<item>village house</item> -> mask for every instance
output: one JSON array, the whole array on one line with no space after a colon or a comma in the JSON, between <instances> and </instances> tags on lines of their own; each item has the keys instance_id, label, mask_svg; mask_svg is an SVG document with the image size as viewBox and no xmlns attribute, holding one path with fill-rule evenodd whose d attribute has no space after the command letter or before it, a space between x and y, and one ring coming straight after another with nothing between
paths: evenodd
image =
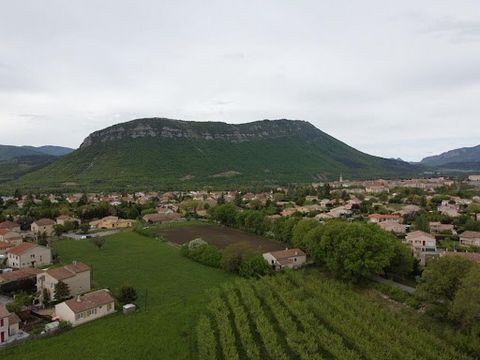
<instances>
[{"instance_id":1,"label":"village house","mask_svg":"<svg viewBox=\"0 0 480 360\"><path fill-rule=\"evenodd\" d=\"M82 324L108 315L114 313L115 309L114 303L114 299L108 290L102 289L82 295L79 295L74 298L55 305L55 315L60 320L69 322L74 327Z\"/></svg>"},{"instance_id":2,"label":"village house","mask_svg":"<svg viewBox=\"0 0 480 360\"><path fill-rule=\"evenodd\" d=\"M74 296L82 294L91 290L90 275L90 267L83 263L74 261L72 264L69 264L62 267L54 268L49 269L37 275L37 292L43 297L44 288L48 292L49 298L48 300L55 300L55 285L61 281L68 285L69 291L71 296Z\"/></svg>"},{"instance_id":3,"label":"village house","mask_svg":"<svg viewBox=\"0 0 480 360\"><path fill-rule=\"evenodd\" d=\"M474 182L480 182L480 175L470 175L469 177L468 175L468 180Z\"/></svg>"},{"instance_id":4,"label":"village house","mask_svg":"<svg viewBox=\"0 0 480 360\"><path fill-rule=\"evenodd\" d=\"M376 214L372 214L368 215L369 221L372 223L379 223L387 221L394 222L400 222L401 218L401 216L397 214L382 214L374 213Z\"/></svg>"},{"instance_id":5,"label":"village house","mask_svg":"<svg viewBox=\"0 0 480 360\"><path fill-rule=\"evenodd\" d=\"M160 212L162 213L148 214L143 216L143 220L146 222L151 223L160 223L177 221L181 220L181 215L169 209L165 209L167 210Z\"/></svg>"},{"instance_id":6,"label":"village house","mask_svg":"<svg viewBox=\"0 0 480 360\"><path fill-rule=\"evenodd\" d=\"M35 221L31 224L31 231L36 235L44 234L44 233L48 236L52 236L54 233L54 225L56 225L56 222L50 219L46 218L42 218L42 219Z\"/></svg>"},{"instance_id":7,"label":"village house","mask_svg":"<svg viewBox=\"0 0 480 360\"><path fill-rule=\"evenodd\" d=\"M65 223L70 222L68 223L73 223L77 222L79 224L81 223L80 219L67 215L61 215L56 218L56 224L61 225L65 225Z\"/></svg>"},{"instance_id":8,"label":"village house","mask_svg":"<svg viewBox=\"0 0 480 360\"><path fill-rule=\"evenodd\" d=\"M37 267L47 265L51 263L51 251L49 248L31 243L25 242L15 247L11 248L6 252L7 256L7 266L14 268Z\"/></svg>"},{"instance_id":9,"label":"village house","mask_svg":"<svg viewBox=\"0 0 480 360\"><path fill-rule=\"evenodd\" d=\"M17 232L21 232L20 225L14 222L10 221L7 220L0 223L0 229L7 229L10 231Z\"/></svg>"},{"instance_id":10,"label":"village house","mask_svg":"<svg viewBox=\"0 0 480 360\"><path fill-rule=\"evenodd\" d=\"M418 212L422 209L419 206L415 205L407 205L403 207L397 212L402 216L407 215Z\"/></svg>"},{"instance_id":11,"label":"village house","mask_svg":"<svg viewBox=\"0 0 480 360\"><path fill-rule=\"evenodd\" d=\"M14 336L19 330L19 326L20 320L15 313L10 313L3 304L0 304L0 346L4 345L8 342L10 337Z\"/></svg>"},{"instance_id":12,"label":"village house","mask_svg":"<svg viewBox=\"0 0 480 360\"><path fill-rule=\"evenodd\" d=\"M11 244L15 246L20 245L23 241L22 237L19 232L8 230L10 229L0 229L0 241L2 241Z\"/></svg>"},{"instance_id":13,"label":"village house","mask_svg":"<svg viewBox=\"0 0 480 360\"><path fill-rule=\"evenodd\" d=\"M438 255L437 254L436 240L434 236L428 233L421 231L413 231L415 232L408 233L406 237L406 242L412 249L413 255L419 260L421 265L426 265L428 258Z\"/></svg>"},{"instance_id":14,"label":"village house","mask_svg":"<svg viewBox=\"0 0 480 360\"><path fill-rule=\"evenodd\" d=\"M13 290L11 291L22 290L24 291L28 288L35 292L36 286L36 275L42 272L40 269L32 268L24 268L13 271L0 273L0 285L9 284L9 289Z\"/></svg>"},{"instance_id":15,"label":"village house","mask_svg":"<svg viewBox=\"0 0 480 360\"><path fill-rule=\"evenodd\" d=\"M430 222L429 224L430 232L433 234L446 233L455 234L454 225L450 224L443 224L439 222Z\"/></svg>"},{"instance_id":16,"label":"village house","mask_svg":"<svg viewBox=\"0 0 480 360\"><path fill-rule=\"evenodd\" d=\"M469 246L479 246L480 248L480 232L474 231L466 231L459 235L460 244L464 245Z\"/></svg>"},{"instance_id":17,"label":"village house","mask_svg":"<svg viewBox=\"0 0 480 360\"><path fill-rule=\"evenodd\" d=\"M460 215L458 206L454 204L442 204L442 205L438 207L438 211L443 215L451 217L457 217Z\"/></svg>"},{"instance_id":18,"label":"village house","mask_svg":"<svg viewBox=\"0 0 480 360\"><path fill-rule=\"evenodd\" d=\"M94 229L118 229L131 227L135 221L130 219L121 219L115 216L108 216L98 220L89 222L91 228Z\"/></svg>"},{"instance_id":19,"label":"village house","mask_svg":"<svg viewBox=\"0 0 480 360\"><path fill-rule=\"evenodd\" d=\"M408 226L403 224L401 224L395 221L384 221L377 224L385 231L391 232L397 235L405 235L407 231Z\"/></svg>"},{"instance_id":20,"label":"village house","mask_svg":"<svg viewBox=\"0 0 480 360\"><path fill-rule=\"evenodd\" d=\"M299 268L305 265L306 261L306 255L301 249L295 248L293 249L288 249L277 251L265 253L264 252L263 257L267 262L274 270L279 271L286 267L288 268L295 269Z\"/></svg>"}]
</instances>

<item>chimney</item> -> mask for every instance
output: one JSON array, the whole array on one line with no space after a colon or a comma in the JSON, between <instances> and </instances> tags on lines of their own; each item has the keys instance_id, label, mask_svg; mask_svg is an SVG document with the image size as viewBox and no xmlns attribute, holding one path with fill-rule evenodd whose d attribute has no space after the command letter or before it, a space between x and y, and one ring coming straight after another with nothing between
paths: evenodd
<instances>
[{"instance_id":1,"label":"chimney","mask_svg":"<svg viewBox=\"0 0 480 360\"><path fill-rule=\"evenodd\" d=\"M81 302L81 298L80 295L77 295L76 300L76 302L80 303Z\"/></svg>"}]
</instances>

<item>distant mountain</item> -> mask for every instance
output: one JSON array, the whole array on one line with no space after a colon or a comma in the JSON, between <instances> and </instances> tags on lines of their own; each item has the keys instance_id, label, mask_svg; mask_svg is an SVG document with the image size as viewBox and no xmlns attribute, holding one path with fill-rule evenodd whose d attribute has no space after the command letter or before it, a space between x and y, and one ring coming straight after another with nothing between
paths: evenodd
<instances>
[{"instance_id":1,"label":"distant mountain","mask_svg":"<svg viewBox=\"0 0 480 360\"><path fill-rule=\"evenodd\" d=\"M420 163L423 165L435 167L441 166L443 167L448 164L471 163L480 163L480 145L473 147L467 147L451 150L443 153L439 155L431 156L422 159Z\"/></svg>"},{"instance_id":2,"label":"distant mountain","mask_svg":"<svg viewBox=\"0 0 480 360\"><path fill-rule=\"evenodd\" d=\"M280 120L266 120L236 125L218 122L202 122L184 121L161 118L148 118L118 124L90 134L78 149L44 168L22 177L16 182L22 186L45 187L73 187L106 188L155 188L160 189L191 188L204 185L218 186L289 183L294 182L305 183L337 178L341 174L345 177L354 178L406 176L415 173L419 168L406 162L381 158L363 153L343 143L304 121Z\"/></svg>"},{"instance_id":3,"label":"distant mountain","mask_svg":"<svg viewBox=\"0 0 480 360\"><path fill-rule=\"evenodd\" d=\"M51 163L59 157L70 153L74 150L72 149L64 147L47 145L39 147L24 146L0 145L0 182L3 182L13 180L34 170L37 170Z\"/></svg>"},{"instance_id":4,"label":"distant mountain","mask_svg":"<svg viewBox=\"0 0 480 360\"><path fill-rule=\"evenodd\" d=\"M75 150L70 148L65 147L48 145L39 147L29 146L0 145L0 161L10 160L16 158L26 156L44 155L59 156L63 156L70 153Z\"/></svg>"}]
</instances>

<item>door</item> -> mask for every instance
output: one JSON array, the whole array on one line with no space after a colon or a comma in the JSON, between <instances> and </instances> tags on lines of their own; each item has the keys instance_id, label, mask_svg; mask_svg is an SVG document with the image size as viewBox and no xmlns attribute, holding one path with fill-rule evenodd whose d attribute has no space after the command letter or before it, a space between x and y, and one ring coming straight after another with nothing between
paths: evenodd
<instances>
[{"instance_id":1,"label":"door","mask_svg":"<svg viewBox=\"0 0 480 360\"><path fill-rule=\"evenodd\" d=\"M5 332L1 332L0 335L0 343L4 343L6 339L5 338Z\"/></svg>"}]
</instances>

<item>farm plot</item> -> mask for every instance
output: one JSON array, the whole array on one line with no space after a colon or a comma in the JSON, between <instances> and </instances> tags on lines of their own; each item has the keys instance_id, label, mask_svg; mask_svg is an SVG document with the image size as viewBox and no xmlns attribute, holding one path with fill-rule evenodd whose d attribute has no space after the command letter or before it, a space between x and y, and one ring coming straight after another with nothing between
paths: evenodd
<instances>
[{"instance_id":1,"label":"farm plot","mask_svg":"<svg viewBox=\"0 0 480 360\"><path fill-rule=\"evenodd\" d=\"M303 271L257 280L239 280L215 291L206 312L199 320L197 326L197 345L199 359L298 359L302 360L321 359L471 359L468 355L462 352L446 339L442 339L412 323L411 318L404 314L389 312L378 303L370 302L341 283L327 278L318 272Z\"/></svg>"},{"instance_id":2,"label":"farm plot","mask_svg":"<svg viewBox=\"0 0 480 360\"><path fill-rule=\"evenodd\" d=\"M257 235L251 234L238 230L216 225L191 225L193 226L176 227L159 231L158 234L162 236L168 241L180 245L187 243L192 240L197 238L201 238L210 244L222 249L233 243L246 243L253 249L265 252L284 249L285 245L269 240Z\"/></svg>"}]
</instances>

